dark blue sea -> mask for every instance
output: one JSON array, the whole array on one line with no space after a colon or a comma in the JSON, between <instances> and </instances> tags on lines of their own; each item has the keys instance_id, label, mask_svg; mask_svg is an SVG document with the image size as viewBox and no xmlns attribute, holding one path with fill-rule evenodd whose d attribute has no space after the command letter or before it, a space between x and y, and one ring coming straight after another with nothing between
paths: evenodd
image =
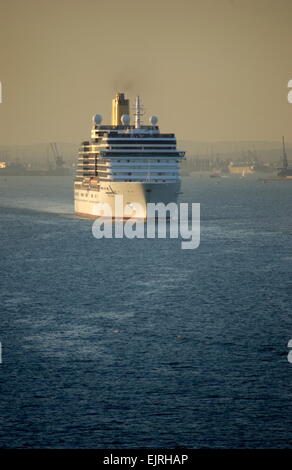
<instances>
[{"instance_id":1,"label":"dark blue sea","mask_svg":"<svg viewBox=\"0 0 292 470\"><path fill-rule=\"evenodd\" d=\"M71 177L9 177L0 179L1 232L0 289L2 362L0 366L1 406L0 448L165 448L292 448L292 365L288 361L288 342L292 337L292 182L263 182L253 178L214 178L194 176L184 178L182 201L201 203L201 245L195 250L181 250L181 241L176 239L95 239L92 235L92 221L73 216L72 183Z\"/></svg>"}]
</instances>

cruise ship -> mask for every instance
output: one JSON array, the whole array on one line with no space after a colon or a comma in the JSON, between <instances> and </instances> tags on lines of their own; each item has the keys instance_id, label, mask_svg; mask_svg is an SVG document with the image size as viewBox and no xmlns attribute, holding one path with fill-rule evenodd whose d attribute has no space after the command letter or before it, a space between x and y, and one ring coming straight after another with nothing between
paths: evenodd
<instances>
[{"instance_id":1,"label":"cruise ship","mask_svg":"<svg viewBox=\"0 0 292 470\"><path fill-rule=\"evenodd\" d=\"M112 125L102 125L102 115L96 114L93 118L93 126L91 132L91 140L82 142L80 148L74 185L75 213L80 216L91 217L107 216L104 207L106 203L111 209L111 216L117 219L136 218L147 219L147 203L163 203L176 202L180 191L180 163L185 157L185 152L177 149L175 133L160 133L157 116L151 116L148 125L144 125L142 120L144 113L139 96L136 97L134 108L133 123L131 123L129 100L125 98L124 93L118 93L112 101ZM123 211L117 211L116 196L123 196Z\"/></svg>"}]
</instances>

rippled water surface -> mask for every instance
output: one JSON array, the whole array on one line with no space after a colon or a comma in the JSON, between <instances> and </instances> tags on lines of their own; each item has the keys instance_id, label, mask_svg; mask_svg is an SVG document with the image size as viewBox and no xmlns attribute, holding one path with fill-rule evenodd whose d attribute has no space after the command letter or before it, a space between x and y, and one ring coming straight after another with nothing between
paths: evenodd
<instances>
[{"instance_id":1,"label":"rippled water surface","mask_svg":"<svg viewBox=\"0 0 292 470\"><path fill-rule=\"evenodd\" d=\"M91 231L92 221L73 217L72 179L59 177L9 177L0 179L1 243L1 323L2 363L0 367L1 394L0 409L1 422L0 446L14 448L174 448L178 447L199 448L292 447L292 366L287 359L287 344L292 335L292 269L292 182L263 183L254 179L214 178L185 177L181 201L201 203L201 244L197 250L182 250L180 239L94 239Z\"/></svg>"}]
</instances>

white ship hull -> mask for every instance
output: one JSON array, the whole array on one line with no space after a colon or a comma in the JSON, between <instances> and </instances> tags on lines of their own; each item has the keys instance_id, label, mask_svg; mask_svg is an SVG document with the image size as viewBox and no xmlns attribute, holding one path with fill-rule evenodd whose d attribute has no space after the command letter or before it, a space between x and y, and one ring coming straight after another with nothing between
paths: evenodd
<instances>
[{"instance_id":1,"label":"white ship hull","mask_svg":"<svg viewBox=\"0 0 292 470\"><path fill-rule=\"evenodd\" d=\"M127 211L122 218L135 217L141 219L147 219L147 203L162 203L166 204L170 202L176 202L180 189L180 181L168 183L134 182L104 182L100 183L100 189L89 188L75 184L75 213L80 216L95 218L107 215L104 208L100 203L107 204L111 211L112 218L121 218L121 213L119 209L117 212L117 205L115 196L123 196L123 204L127 207ZM139 203L139 207L134 205Z\"/></svg>"}]
</instances>

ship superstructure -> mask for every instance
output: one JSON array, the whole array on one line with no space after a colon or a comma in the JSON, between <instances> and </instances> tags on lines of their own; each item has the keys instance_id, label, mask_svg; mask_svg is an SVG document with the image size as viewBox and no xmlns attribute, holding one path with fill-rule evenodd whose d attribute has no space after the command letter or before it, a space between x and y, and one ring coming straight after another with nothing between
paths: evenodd
<instances>
[{"instance_id":1,"label":"ship superstructure","mask_svg":"<svg viewBox=\"0 0 292 470\"><path fill-rule=\"evenodd\" d=\"M161 202L165 204L176 201L180 190L180 176L179 171L180 161L184 158L185 152L176 149L176 139L174 133L161 133L157 124L158 120L155 116L150 116L150 125L142 125L143 109L138 96L136 100L134 114L134 124L131 124L129 109L129 100L125 99L124 93L118 93L112 102L112 125L102 125L102 117L98 115L93 116L93 125L91 133L91 140L82 142L79 152L75 182L75 212L80 215L90 217L105 215L100 203L105 203L110 205L113 217L119 217L115 212L115 195L122 195L128 217L135 216L147 219L147 203L152 202L156 203ZM136 202L143 207L143 211L138 214L135 207ZM133 206L133 212L129 209Z\"/></svg>"}]
</instances>

